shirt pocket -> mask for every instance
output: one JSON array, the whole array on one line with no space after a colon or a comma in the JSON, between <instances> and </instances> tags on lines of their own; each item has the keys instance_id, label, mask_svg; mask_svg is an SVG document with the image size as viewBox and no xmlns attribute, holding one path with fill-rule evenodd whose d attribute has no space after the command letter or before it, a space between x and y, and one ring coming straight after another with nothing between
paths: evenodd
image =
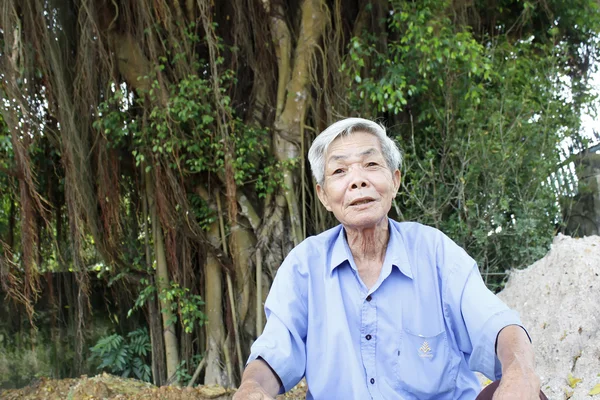
<instances>
[{"instance_id":1,"label":"shirt pocket","mask_svg":"<svg viewBox=\"0 0 600 400\"><path fill-rule=\"evenodd\" d=\"M446 331L442 331L436 334L427 333L427 335L415 334L405 329L401 333L395 374L398 381L398 385L403 395L410 399L437 399L450 398L455 388L459 362L458 356L450 349Z\"/></svg>"}]
</instances>

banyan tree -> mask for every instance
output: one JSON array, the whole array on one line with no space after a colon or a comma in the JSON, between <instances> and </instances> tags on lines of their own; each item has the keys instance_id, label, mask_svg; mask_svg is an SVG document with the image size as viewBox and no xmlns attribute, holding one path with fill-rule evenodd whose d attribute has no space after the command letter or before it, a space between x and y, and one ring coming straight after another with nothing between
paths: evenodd
<instances>
[{"instance_id":1,"label":"banyan tree","mask_svg":"<svg viewBox=\"0 0 600 400\"><path fill-rule=\"evenodd\" d=\"M568 136L578 138L580 109L588 100L588 76L597 51L598 12L596 2L579 0L574 4L546 0L518 3L510 1L256 0L198 1L130 0L3 0L0 5L0 205L0 280L6 311L27 317L33 331L49 325L53 343L65 347L60 327L68 326L74 340L73 368L55 371L57 375L83 372L94 315L104 310L121 327L129 314L137 325L147 325L152 342L152 373L155 384L175 383L183 370L191 376L200 357L204 384L236 385L252 342L264 325L262 305L278 267L293 245L335 223L318 202L305 156L314 136L337 118L354 115L381 119L406 151L403 189L393 210L397 219L415 219L442 227L474 254L489 275L526 264L547 248L555 227L556 187L545 183L560 155L556 143ZM511 250L517 242L527 247L518 253ZM571 100L563 100L566 79Z\"/></svg>"}]
</instances>

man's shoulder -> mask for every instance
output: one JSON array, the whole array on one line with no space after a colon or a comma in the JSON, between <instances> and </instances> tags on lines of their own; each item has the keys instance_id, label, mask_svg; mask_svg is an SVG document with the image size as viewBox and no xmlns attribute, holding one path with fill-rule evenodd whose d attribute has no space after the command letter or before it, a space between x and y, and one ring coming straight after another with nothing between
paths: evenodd
<instances>
[{"instance_id":1,"label":"man's shoulder","mask_svg":"<svg viewBox=\"0 0 600 400\"><path fill-rule=\"evenodd\" d=\"M458 267L471 266L475 261L467 254L465 250L456 243L442 231L434 227L415 222L400 222L392 221L393 227L400 238L408 253L421 260L427 258L431 260L430 266L435 266L440 274L445 275L451 272Z\"/></svg>"},{"instance_id":2,"label":"man's shoulder","mask_svg":"<svg viewBox=\"0 0 600 400\"><path fill-rule=\"evenodd\" d=\"M421 257L428 254L435 259L435 265L438 269L438 273L443 277L453 274L457 274L459 270L464 274L469 273L476 262L465 250L446 234L439 229L416 222L400 222L393 222L404 242L406 247L412 250Z\"/></svg>"},{"instance_id":3,"label":"man's shoulder","mask_svg":"<svg viewBox=\"0 0 600 400\"><path fill-rule=\"evenodd\" d=\"M390 223L394 229L398 232L404 241L413 241L415 240L431 242L436 242L445 236L444 233L437 228L413 221L400 222L390 219Z\"/></svg>"}]
</instances>

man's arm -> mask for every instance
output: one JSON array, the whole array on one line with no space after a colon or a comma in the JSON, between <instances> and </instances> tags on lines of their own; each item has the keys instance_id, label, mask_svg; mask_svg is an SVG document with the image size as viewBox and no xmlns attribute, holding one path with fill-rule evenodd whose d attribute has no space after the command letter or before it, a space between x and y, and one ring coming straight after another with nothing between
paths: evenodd
<instances>
[{"instance_id":1,"label":"man's arm","mask_svg":"<svg viewBox=\"0 0 600 400\"><path fill-rule=\"evenodd\" d=\"M281 384L279 378L265 361L259 358L249 363L245 369L240 386L233 398L235 400L243 400L247 399L251 400L272 399L280 392Z\"/></svg>"},{"instance_id":2,"label":"man's arm","mask_svg":"<svg viewBox=\"0 0 600 400\"><path fill-rule=\"evenodd\" d=\"M511 325L502 329L498 335L497 342L497 355L502 367L502 377L498 388L493 397L494 400L509 399L514 399L539 400L540 380L535 371L535 360L533 348L527 335L522 327L515 325Z\"/></svg>"}]
</instances>

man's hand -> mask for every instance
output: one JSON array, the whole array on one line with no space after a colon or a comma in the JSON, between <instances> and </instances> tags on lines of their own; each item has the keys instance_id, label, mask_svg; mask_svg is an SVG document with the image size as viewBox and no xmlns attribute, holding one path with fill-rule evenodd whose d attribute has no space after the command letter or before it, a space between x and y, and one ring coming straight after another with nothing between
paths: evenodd
<instances>
[{"instance_id":1,"label":"man's hand","mask_svg":"<svg viewBox=\"0 0 600 400\"><path fill-rule=\"evenodd\" d=\"M513 400L517 399L530 400L540 400L540 380L533 370L522 366L516 365L513 367L509 367L504 373L497 390L494 394L493 400ZM514 361L513 365L519 363Z\"/></svg>"},{"instance_id":2,"label":"man's hand","mask_svg":"<svg viewBox=\"0 0 600 400\"><path fill-rule=\"evenodd\" d=\"M520 326L512 325L504 328L498 335L497 350L497 354L502 366L502 371L503 375L498 388L494 394L493 400L539 400L540 396L540 387L541 383L539 378L535 372L534 354L532 346L525 332Z\"/></svg>"},{"instance_id":3,"label":"man's hand","mask_svg":"<svg viewBox=\"0 0 600 400\"><path fill-rule=\"evenodd\" d=\"M250 380L245 380L241 385L234 395L232 400L274 400L257 382Z\"/></svg>"},{"instance_id":4,"label":"man's hand","mask_svg":"<svg viewBox=\"0 0 600 400\"><path fill-rule=\"evenodd\" d=\"M260 358L248 363L243 375L241 385L233 397L233 400L274 400L282 385L278 376L265 361Z\"/></svg>"}]
</instances>

